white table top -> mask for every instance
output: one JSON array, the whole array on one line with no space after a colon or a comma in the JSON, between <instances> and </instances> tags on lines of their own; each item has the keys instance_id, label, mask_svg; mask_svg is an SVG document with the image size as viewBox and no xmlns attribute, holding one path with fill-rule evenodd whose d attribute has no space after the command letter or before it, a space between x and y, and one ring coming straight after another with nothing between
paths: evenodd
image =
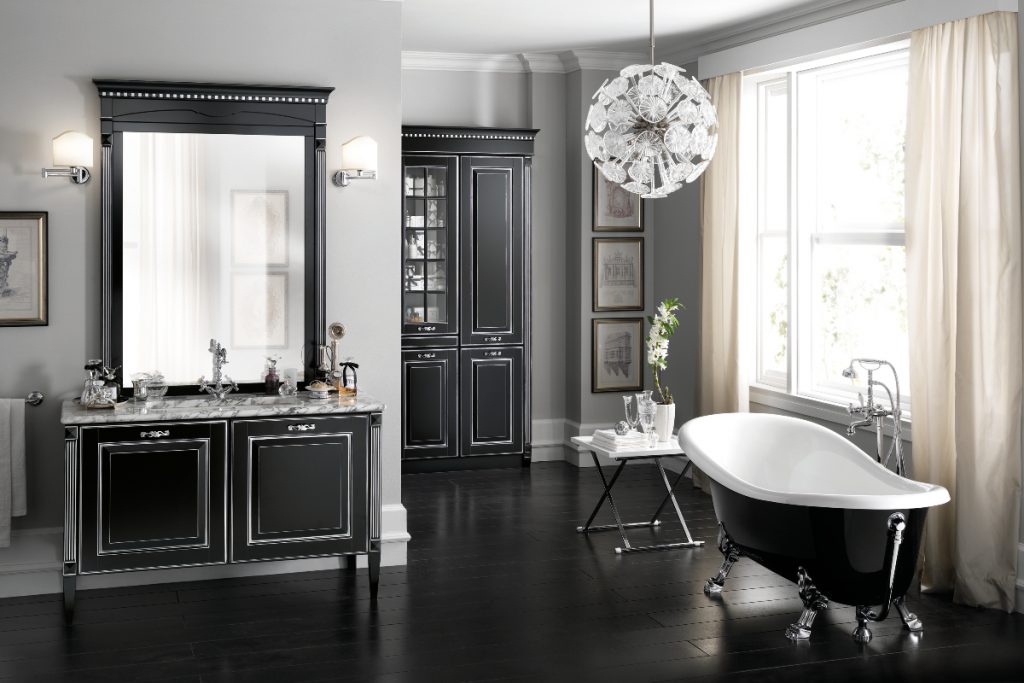
<instances>
[{"instance_id":1,"label":"white table top","mask_svg":"<svg viewBox=\"0 0 1024 683\"><path fill-rule=\"evenodd\" d=\"M677 437L672 437L667 443L658 443L652 448L643 447L630 450L621 450L611 451L593 443L593 436L577 436L571 438L572 442L578 445L584 450L589 450L616 460L636 458L644 458L677 455L681 456L685 455L678 443Z\"/></svg>"}]
</instances>

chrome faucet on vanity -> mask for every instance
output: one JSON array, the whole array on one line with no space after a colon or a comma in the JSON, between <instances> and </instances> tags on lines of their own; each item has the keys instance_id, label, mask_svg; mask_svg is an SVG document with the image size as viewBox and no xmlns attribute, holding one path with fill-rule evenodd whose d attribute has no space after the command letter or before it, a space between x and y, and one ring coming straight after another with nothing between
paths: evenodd
<instances>
[{"instance_id":1,"label":"chrome faucet on vanity","mask_svg":"<svg viewBox=\"0 0 1024 683\"><path fill-rule=\"evenodd\" d=\"M222 366L228 363L226 356L226 349L214 339L210 339L209 351L213 358L213 366L212 383L205 381L205 375L198 380L200 392L206 392L220 400L224 399L230 392L239 390L237 385L228 375L222 375Z\"/></svg>"},{"instance_id":2,"label":"chrome faucet on vanity","mask_svg":"<svg viewBox=\"0 0 1024 683\"><path fill-rule=\"evenodd\" d=\"M848 412L852 415L858 415L862 418L849 424L846 434L851 437L855 434L858 427L874 426L876 434L876 457L878 462L888 467L891 458L895 455L895 472L901 476L907 476L902 447L901 428L901 401L899 381L894 365L884 360L861 358L854 358L842 372L843 377L856 380L857 376L854 365L858 365L867 371L867 402L865 403L863 395L858 391L859 406L849 403ZM874 373L880 370L883 366L888 367L894 379L895 394L883 383L874 379ZM886 418L891 418L893 425L893 442L887 453L884 448L884 432L883 425ZM889 402L889 408L875 401L874 390L876 386L885 391Z\"/></svg>"}]
</instances>

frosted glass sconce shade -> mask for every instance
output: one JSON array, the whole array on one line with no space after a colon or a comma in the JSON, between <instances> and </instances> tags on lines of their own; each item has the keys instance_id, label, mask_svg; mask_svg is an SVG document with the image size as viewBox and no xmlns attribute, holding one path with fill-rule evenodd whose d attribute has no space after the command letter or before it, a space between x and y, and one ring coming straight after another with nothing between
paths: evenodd
<instances>
[{"instance_id":1,"label":"frosted glass sconce shade","mask_svg":"<svg viewBox=\"0 0 1024 683\"><path fill-rule=\"evenodd\" d=\"M43 168L42 173L43 177L69 177L74 183L79 184L87 182L91 176L88 167L92 166L94 162L92 138L82 133L74 131L66 131L53 139L52 143L54 168Z\"/></svg>"},{"instance_id":2,"label":"frosted glass sconce shade","mask_svg":"<svg viewBox=\"0 0 1024 683\"><path fill-rule=\"evenodd\" d=\"M359 136L349 141L342 146L342 170L336 172L333 177L334 182L337 186L346 187L353 179L377 179L377 165L378 145L373 138L366 136Z\"/></svg>"},{"instance_id":3,"label":"frosted glass sconce shade","mask_svg":"<svg viewBox=\"0 0 1024 683\"><path fill-rule=\"evenodd\" d=\"M91 167L94 161L93 152L93 139L82 133L74 131L66 131L53 139L53 166L64 166L71 167L78 166Z\"/></svg>"}]
</instances>

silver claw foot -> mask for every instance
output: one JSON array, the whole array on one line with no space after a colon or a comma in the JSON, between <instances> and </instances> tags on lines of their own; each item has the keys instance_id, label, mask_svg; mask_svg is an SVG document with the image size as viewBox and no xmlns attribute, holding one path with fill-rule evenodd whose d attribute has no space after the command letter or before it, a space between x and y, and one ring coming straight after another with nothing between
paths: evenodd
<instances>
[{"instance_id":1,"label":"silver claw foot","mask_svg":"<svg viewBox=\"0 0 1024 683\"><path fill-rule=\"evenodd\" d=\"M724 557L723 563L718 572L715 576L708 579L704 586L704 594L711 597L720 595L723 589L725 581L733 566L741 556L738 547L730 540L723 527L719 525L718 547Z\"/></svg>"},{"instance_id":2,"label":"silver claw foot","mask_svg":"<svg viewBox=\"0 0 1024 683\"><path fill-rule=\"evenodd\" d=\"M912 632L919 632L923 631L923 624L918 617L907 608L904 596L893 601L893 605L895 606L906 629Z\"/></svg>"},{"instance_id":3,"label":"silver claw foot","mask_svg":"<svg viewBox=\"0 0 1024 683\"><path fill-rule=\"evenodd\" d=\"M785 634L787 638L793 641L806 640L810 638L812 626L818 612L827 608L828 604L828 598L820 593L803 567L799 567L798 572L798 578L797 583L799 595L804 605L804 609L796 622L787 627Z\"/></svg>"},{"instance_id":4,"label":"silver claw foot","mask_svg":"<svg viewBox=\"0 0 1024 683\"><path fill-rule=\"evenodd\" d=\"M867 606L857 606L856 613L858 625L854 630L852 634L854 641L860 644L867 644L872 638L872 633L868 626L869 619L867 615L871 608Z\"/></svg>"}]
</instances>

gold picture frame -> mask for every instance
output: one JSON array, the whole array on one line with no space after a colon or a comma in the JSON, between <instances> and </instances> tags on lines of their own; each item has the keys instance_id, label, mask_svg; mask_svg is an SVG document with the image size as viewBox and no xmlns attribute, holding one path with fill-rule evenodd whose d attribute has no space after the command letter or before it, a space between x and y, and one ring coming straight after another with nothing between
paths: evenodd
<instances>
[{"instance_id":1,"label":"gold picture frame","mask_svg":"<svg viewBox=\"0 0 1024 683\"><path fill-rule=\"evenodd\" d=\"M48 326L48 212L0 212L0 326Z\"/></svg>"}]
</instances>

